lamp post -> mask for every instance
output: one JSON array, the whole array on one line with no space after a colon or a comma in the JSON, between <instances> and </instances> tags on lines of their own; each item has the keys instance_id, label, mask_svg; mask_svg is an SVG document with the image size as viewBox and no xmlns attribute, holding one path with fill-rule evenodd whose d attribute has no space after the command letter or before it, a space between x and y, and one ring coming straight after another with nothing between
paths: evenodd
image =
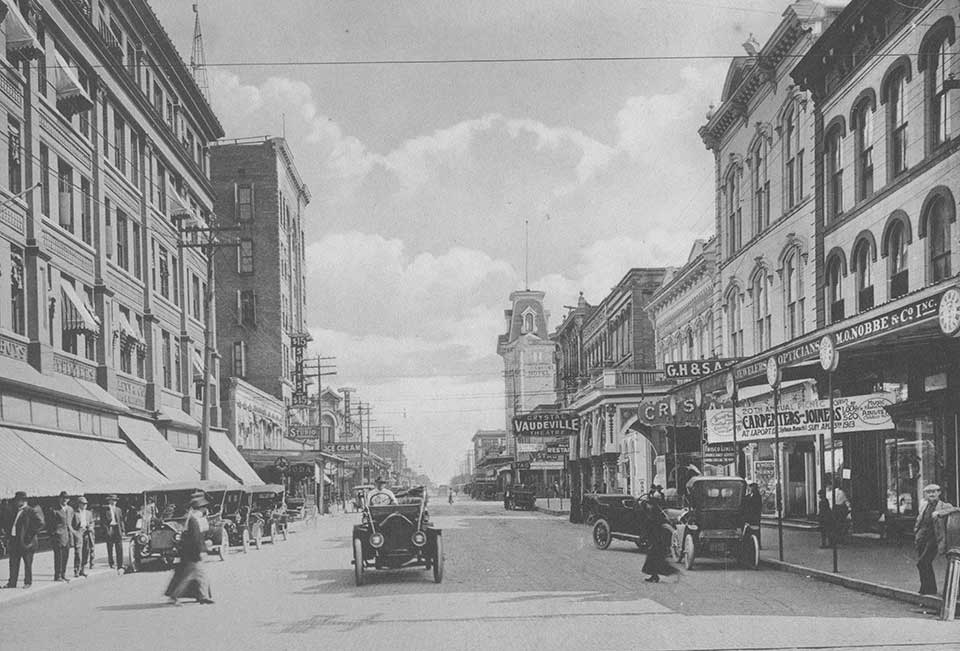
<instances>
[{"instance_id":1,"label":"lamp post","mask_svg":"<svg viewBox=\"0 0 960 651\"><path fill-rule=\"evenodd\" d=\"M783 523L782 519L783 511L782 488L779 429L779 389L781 381L781 370L775 355L767 359L766 370L767 381L773 392L774 402L774 454L775 458L776 502L779 554L779 560L784 561L783 546Z\"/></svg>"},{"instance_id":2,"label":"lamp post","mask_svg":"<svg viewBox=\"0 0 960 651\"><path fill-rule=\"evenodd\" d=\"M702 474L705 470L704 465L704 448L705 426L703 415L703 395L701 386L699 383L695 385L694 392L694 402L698 412L698 423L700 430L700 470Z\"/></svg>"},{"instance_id":3,"label":"lamp post","mask_svg":"<svg viewBox=\"0 0 960 651\"><path fill-rule=\"evenodd\" d=\"M675 395L671 395L669 399L669 409L672 417L673 427L673 448L674 464L675 486L678 496L680 493L679 463L678 454L678 439L677 424L678 404Z\"/></svg>"},{"instance_id":4,"label":"lamp post","mask_svg":"<svg viewBox=\"0 0 960 651\"><path fill-rule=\"evenodd\" d=\"M732 370L726 375L726 391L732 403L732 430L734 457L734 476L740 476L739 463L739 452L737 442L737 417L736 413L737 403L737 388L735 374Z\"/></svg>"},{"instance_id":5,"label":"lamp post","mask_svg":"<svg viewBox=\"0 0 960 651\"><path fill-rule=\"evenodd\" d=\"M836 496L835 437L835 417L834 410L833 377L839 362L839 354L836 348L836 341L832 335L828 334L822 337L819 343L819 360L821 366L828 376L829 412L830 412L829 425L831 449L831 486L832 494L831 509L836 505ZM838 574L838 553L836 532L831 532L831 541L833 561L833 572ZM821 433L821 456L823 456L823 437Z\"/></svg>"}]
</instances>

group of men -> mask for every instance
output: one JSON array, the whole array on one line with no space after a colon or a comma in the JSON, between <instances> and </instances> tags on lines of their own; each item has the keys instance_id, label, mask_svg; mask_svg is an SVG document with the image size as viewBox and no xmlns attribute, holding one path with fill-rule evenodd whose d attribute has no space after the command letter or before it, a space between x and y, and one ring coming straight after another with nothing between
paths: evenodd
<instances>
[{"instance_id":1,"label":"group of men","mask_svg":"<svg viewBox=\"0 0 960 651\"><path fill-rule=\"evenodd\" d=\"M70 549L74 549L74 577L86 577L88 568L93 568L96 518L88 508L88 500L82 495L76 499L76 508L71 506L69 493L62 491L58 497L58 505L45 517L39 506L29 506L26 492L18 491L14 498L14 512L0 528L0 535L4 535L9 543L9 578L5 588L16 588L22 562L24 575L23 588L29 588L32 584L33 557L39 546L38 536L45 528L50 537L50 543L54 553L54 580L58 582L68 582L67 571ZM122 572L123 564L122 542L125 534L122 512L117 505L117 495L108 495L100 521L105 528L109 566Z\"/></svg>"}]
</instances>

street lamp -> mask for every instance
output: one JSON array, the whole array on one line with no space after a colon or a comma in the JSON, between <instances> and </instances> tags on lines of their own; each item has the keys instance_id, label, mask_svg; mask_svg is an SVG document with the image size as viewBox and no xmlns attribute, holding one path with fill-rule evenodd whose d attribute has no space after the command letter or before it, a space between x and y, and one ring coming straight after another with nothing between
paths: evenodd
<instances>
[{"instance_id":1,"label":"street lamp","mask_svg":"<svg viewBox=\"0 0 960 651\"><path fill-rule=\"evenodd\" d=\"M780 366L775 356L771 356L767 361L766 368L766 375L767 381L773 392L774 402L774 454L775 458L776 500L777 519L779 550L779 560L784 561L783 546L783 526L782 517L783 511L780 450L779 427L779 389L782 377Z\"/></svg>"},{"instance_id":2,"label":"street lamp","mask_svg":"<svg viewBox=\"0 0 960 651\"><path fill-rule=\"evenodd\" d=\"M831 508L835 508L836 500L835 432L834 398L833 391L833 376L838 366L839 360L839 354L836 348L836 341L832 335L828 334L822 337L819 343L819 359L821 366L828 376L829 409L830 415L829 419L831 450L831 467L832 501ZM836 533L832 532L833 573L838 573L838 560L837 537ZM821 457L823 457L823 434L820 437Z\"/></svg>"},{"instance_id":3,"label":"street lamp","mask_svg":"<svg viewBox=\"0 0 960 651\"><path fill-rule=\"evenodd\" d=\"M678 438L677 425L678 403L675 395L669 396L669 409L672 416L673 426L673 439L674 465L675 487L679 496L680 490L679 465L678 452Z\"/></svg>"}]
</instances>

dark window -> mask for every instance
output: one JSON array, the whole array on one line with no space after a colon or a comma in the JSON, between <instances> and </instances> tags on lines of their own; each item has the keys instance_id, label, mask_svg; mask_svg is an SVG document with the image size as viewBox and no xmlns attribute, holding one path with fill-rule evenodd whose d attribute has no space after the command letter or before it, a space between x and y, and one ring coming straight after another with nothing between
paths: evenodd
<instances>
[{"instance_id":1,"label":"dark window","mask_svg":"<svg viewBox=\"0 0 960 651\"><path fill-rule=\"evenodd\" d=\"M254 269L254 256L253 254L254 244L252 239L241 239L238 248L238 273L253 273Z\"/></svg>"},{"instance_id":2,"label":"dark window","mask_svg":"<svg viewBox=\"0 0 960 651\"><path fill-rule=\"evenodd\" d=\"M926 73L925 85L926 91L926 104L928 113L927 124L928 141L932 150L946 142L949 137L948 129L950 110L950 96L948 92L946 82L949 78L950 57L948 40L944 37L938 43L925 53Z\"/></svg>"},{"instance_id":3,"label":"dark window","mask_svg":"<svg viewBox=\"0 0 960 651\"><path fill-rule=\"evenodd\" d=\"M58 217L60 226L72 233L74 232L73 184L73 171L71 166L61 159L58 163Z\"/></svg>"},{"instance_id":4,"label":"dark window","mask_svg":"<svg viewBox=\"0 0 960 651\"><path fill-rule=\"evenodd\" d=\"M826 196L828 215L833 218L839 217L843 211L843 171L842 148L843 140L840 128L834 128L827 137L827 143L825 179L827 186Z\"/></svg>"},{"instance_id":5,"label":"dark window","mask_svg":"<svg viewBox=\"0 0 960 651\"><path fill-rule=\"evenodd\" d=\"M122 174L126 174L126 150L125 121L115 110L114 115L114 163L117 168Z\"/></svg>"},{"instance_id":6,"label":"dark window","mask_svg":"<svg viewBox=\"0 0 960 651\"><path fill-rule=\"evenodd\" d=\"M141 251L141 229L140 224L135 221L131 220L131 229L132 233L130 249L132 253L132 270L135 277L139 279L143 278L142 260Z\"/></svg>"},{"instance_id":7,"label":"dark window","mask_svg":"<svg viewBox=\"0 0 960 651\"><path fill-rule=\"evenodd\" d=\"M49 150L46 144L40 143L39 148L41 184L41 214L48 217L50 216L50 173Z\"/></svg>"},{"instance_id":8,"label":"dark window","mask_svg":"<svg viewBox=\"0 0 960 651\"><path fill-rule=\"evenodd\" d=\"M241 290L239 293L239 316L241 325L255 325L255 295L253 290Z\"/></svg>"},{"instance_id":9,"label":"dark window","mask_svg":"<svg viewBox=\"0 0 960 651\"><path fill-rule=\"evenodd\" d=\"M80 186L81 188L81 221L82 239L87 244L92 244L93 240L93 234L91 186L89 179L81 176Z\"/></svg>"},{"instance_id":10,"label":"dark window","mask_svg":"<svg viewBox=\"0 0 960 651\"><path fill-rule=\"evenodd\" d=\"M11 327L16 334L24 335L26 322L25 305L25 280L23 250L18 247L11 245L10 250L10 286L11 308Z\"/></svg>"},{"instance_id":11,"label":"dark window","mask_svg":"<svg viewBox=\"0 0 960 651\"><path fill-rule=\"evenodd\" d=\"M889 143L891 172L893 177L897 176L907 170L908 122L907 117L909 112L906 106L906 76L900 72L890 85L889 108Z\"/></svg>"},{"instance_id":12,"label":"dark window","mask_svg":"<svg viewBox=\"0 0 960 651\"><path fill-rule=\"evenodd\" d=\"M829 263L827 273L828 303L830 306L830 314L831 322L841 321L844 317L843 280L841 261L838 257L834 257Z\"/></svg>"},{"instance_id":13,"label":"dark window","mask_svg":"<svg viewBox=\"0 0 960 651\"><path fill-rule=\"evenodd\" d=\"M853 261L856 276L857 290L857 306L859 313L872 308L874 304L874 297L872 273L872 248L869 242L861 241L854 252Z\"/></svg>"},{"instance_id":14,"label":"dark window","mask_svg":"<svg viewBox=\"0 0 960 651\"><path fill-rule=\"evenodd\" d=\"M237 185L237 221L242 222L247 222L253 220L253 191L251 185Z\"/></svg>"},{"instance_id":15,"label":"dark window","mask_svg":"<svg viewBox=\"0 0 960 651\"><path fill-rule=\"evenodd\" d=\"M930 282L935 283L950 277L951 273L950 259L951 255L950 236L950 226L946 214L944 199L938 197L928 209L927 224L927 231L929 235L930 275Z\"/></svg>"},{"instance_id":16,"label":"dark window","mask_svg":"<svg viewBox=\"0 0 960 651\"><path fill-rule=\"evenodd\" d=\"M894 299L906 294L909 290L909 278L907 266L907 244L903 225L898 222L892 226L889 235L889 252L890 260L889 264L890 280L890 298Z\"/></svg>"},{"instance_id":17,"label":"dark window","mask_svg":"<svg viewBox=\"0 0 960 651\"><path fill-rule=\"evenodd\" d=\"M246 342L238 341L233 343L233 372L235 376L242 378L246 376Z\"/></svg>"},{"instance_id":18,"label":"dark window","mask_svg":"<svg viewBox=\"0 0 960 651\"><path fill-rule=\"evenodd\" d=\"M127 224L128 224L125 214L121 211L117 209L116 220L116 264L125 270L129 270L129 240Z\"/></svg>"},{"instance_id":19,"label":"dark window","mask_svg":"<svg viewBox=\"0 0 960 651\"><path fill-rule=\"evenodd\" d=\"M869 101L865 99L858 107L854 113L856 182L856 200L861 201L873 195L874 185L873 140L873 115L874 111Z\"/></svg>"}]
</instances>

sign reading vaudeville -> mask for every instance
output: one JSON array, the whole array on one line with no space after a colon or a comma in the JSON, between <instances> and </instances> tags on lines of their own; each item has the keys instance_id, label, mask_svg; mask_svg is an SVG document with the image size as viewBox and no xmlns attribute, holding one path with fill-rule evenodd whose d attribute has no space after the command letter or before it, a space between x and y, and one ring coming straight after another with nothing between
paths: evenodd
<instances>
[{"instance_id":1,"label":"sign reading vaudeville","mask_svg":"<svg viewBox=\"0 0 960 651\"><path fill-rule=\"evenodd\" d=\"M775 425L779 425L779 437L784 438L827 434L830 430L830 415L829 400L817 400L802 403L794 407L783 408L775 414L770 404L737 407L737 442L743 442L774 438ZM834 398L834 433L893 429L892 419L886 408L894 403L893 394L878 393L856 396ZM709 444L733 442L733 409L711 409L706 412L707 440Z\"/></svg>"},{"instance_id":2,"label":"sign reading vaudeville","mask_svg":"<svg viewBox=\"0 0 960 651\"><path fill-rule=\"evenodd\" d=\"M578 432L580 427L580 417L571 412L555 412L551 413L532 413L513 417L513 431L516 436L535 437L549 437L566 436Z\"/></svg>"},{"instance_id":3,"label":"sign reading vaudeville","mask_svg":"<svg viewBox=\"0 0 960 651\"><path fill-rule=\"evenodd\" d=\"M726 359L719 359L703 360L685 361L666 363L664 369L666 377L679 379L696 378L712 374L720 371L736 363L739 359L731 358Z\"/></svg>"}]
</instances>

